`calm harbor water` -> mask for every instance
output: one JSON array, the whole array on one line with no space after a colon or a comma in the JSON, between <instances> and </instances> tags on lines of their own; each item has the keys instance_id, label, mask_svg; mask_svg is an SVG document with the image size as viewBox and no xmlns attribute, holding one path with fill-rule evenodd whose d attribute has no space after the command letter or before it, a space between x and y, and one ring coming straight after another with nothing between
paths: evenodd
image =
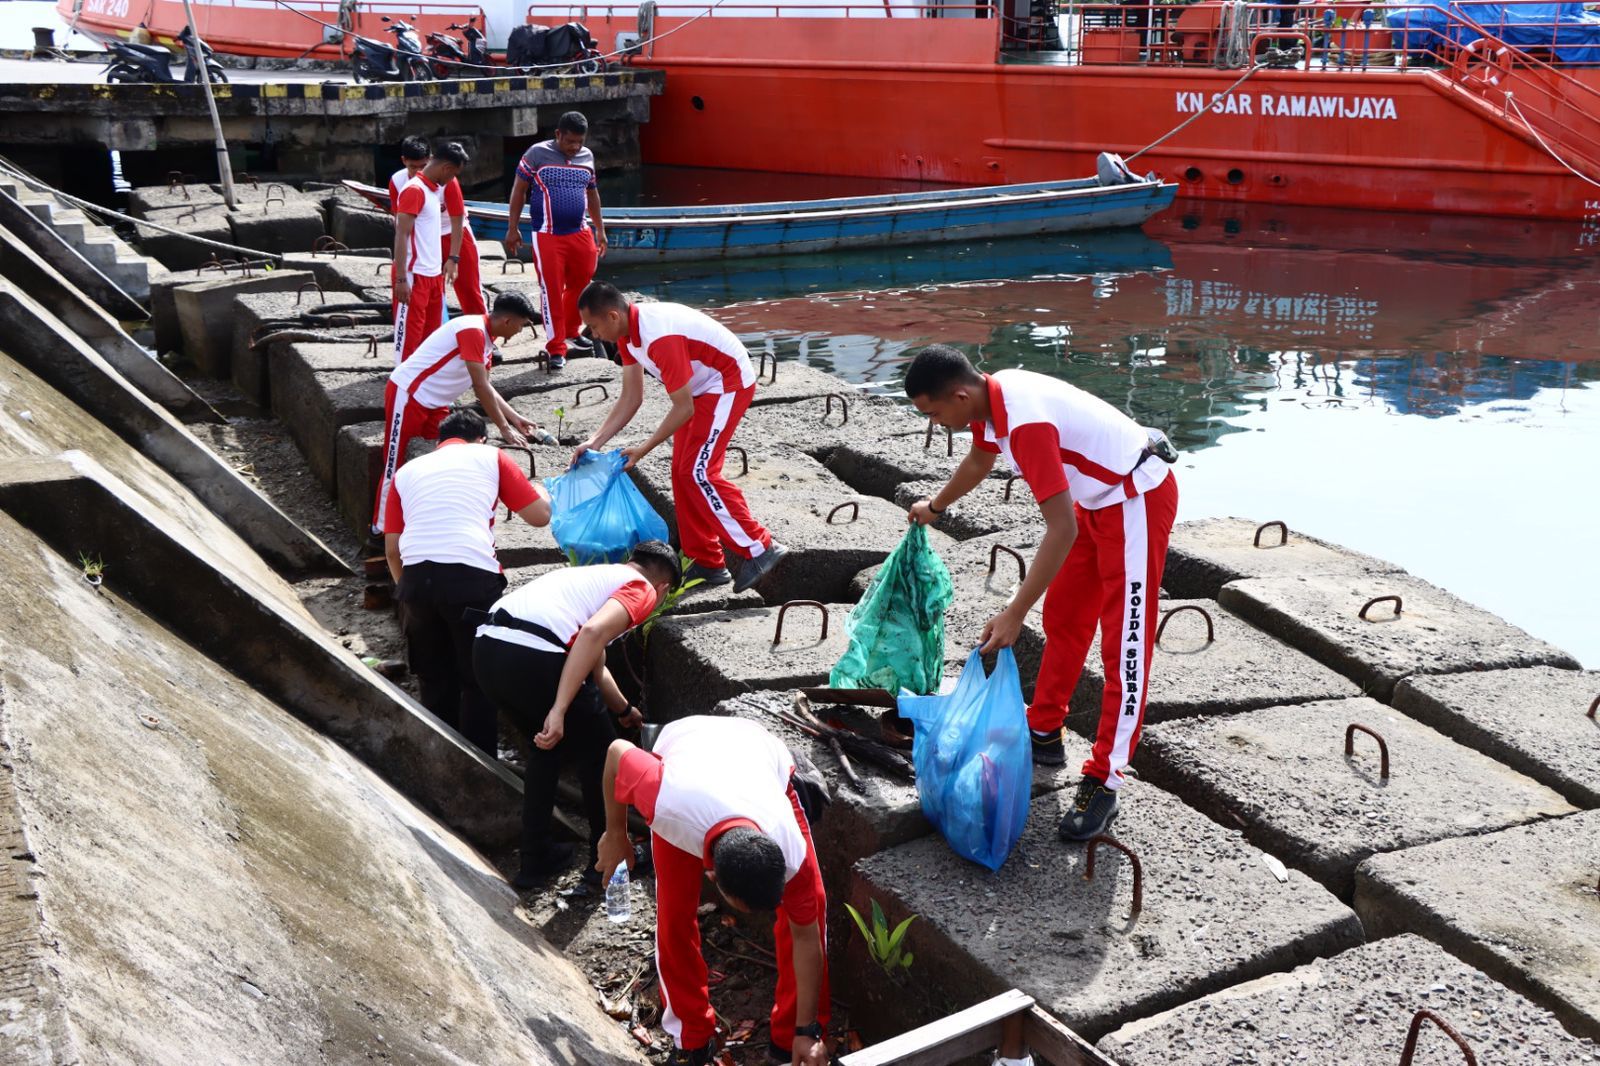
<instances>
[{"instance_id":1,"label":"calm harbor water","mask_svg":"<svg viewBox=\"0 0 1600 1066\"><path fill-rule=\"evenodd\" d=\"M1229 515L1271 519L1396 562L1600 667L1600 475L1600 235L1577 226L1256 208L1180 207L1137 233L664 268L619 279L654 295L710 307L751 343L895 394L906 360L920 345L937 340L961 346L986 369L1022 367L1063 377L1167 432L1183 447L1181 519ZM678 172L647 175L629 198L686 203L870 191L750 179Z\"/></svg>"}]
</instances>

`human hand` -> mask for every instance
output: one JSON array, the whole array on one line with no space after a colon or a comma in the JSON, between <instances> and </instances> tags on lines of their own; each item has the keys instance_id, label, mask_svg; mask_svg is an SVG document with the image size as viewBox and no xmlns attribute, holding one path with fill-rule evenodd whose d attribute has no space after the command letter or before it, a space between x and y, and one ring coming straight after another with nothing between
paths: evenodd
<instances>
[{"instance_id":1,"label":"human hand","mask_svg":"<svg viewBox=\"0 0 1600 1066\"><path fill-rule=\"evenodd\" d=\"M793 1040L791 1066L828 1066L829 1060L827 1045L825 1041L797 1035Z\"/></svg>"},{"instance_id":2,"label":"human hand","mask_svg":"<svg viewBox=\"0 0 1600 1066\"><path fill-rule=\"evenodd\" d=\"M597 856L596 869L607 878L614 872L619 865L625 862L631 871L634 865L634 851L632 843L625 830L613 830L607 829L597 843Z\"/></svg>"},{"instance_id":3,"label":"human hand","mask_svg":"<svg viewBox=\"0 0 1600 1066\"><path fill-rule=\"evenodd\" d=\"M544 750L551 750L560 742L564 734L564 710L560 711L552 708L545 720L543 729L534 738L535 745Z\"/></svg>"},{"instance_id":4,"label":"human hand","mask_svg":"<svg viewBox=\"0 0 1600 1066\"><path fill-rule=\"evenodd\" d=\"M584 454L596 448L597 446L593 439L593 437L579 444L574 451L569 465L569 469L577 466Z\"/></svg>"},{"instance_id":5,"label":"human hand","mask_svg":"<svg viewBox=\"0 0 1600 1066\"><path fill-rule=\"evenodd\" d=\"M1023 615L1015 611L1014 607L1007 607L992 617L985 626L980 639L980 652L985 654L1012 646L1020 635L1023 624Z\"/></svg>"},{"instance_id":6,"label":"human hand","mask_svg":"<svg viewBox=\"0 0 1600 1066\"><path fill-rule=\"evenodd\" d=\"M626 459L622 469L625 471L633 468L649 454L650 449L641 444L622 449L622 454Z\"/></svg>"},{"instance_id":7,"label":"human hand","mask_svg":"<svg viewBox=\"0 0 1600 1066\"><path fill-rule=\"evenodd\" d=\"M595 236L595 240L597 251L597 258L604 258L608 248L608 242L604 231L596 231Z\"/></svg>"},{"instance_id":8,"label":"human hand","mask_svg":"<svg viewBox=\"0 0 1600 1066\"><path fill-rule=\"evenodd\" d=\"M519 447L528 447L528 441L520 425L508 422L498 426L503 441L508 445ZM526 424L526 420L518 419L519 423Z\"/></svg>"},{"instance_id":9,"label":"human hand","mask_svg":"<svg viewBox=\"0 0 1600 1066\"><path fill-rule=\"evenodd\" d=\"M931 505L931 500L924 499L914 503L907 513L908 522L920 524L926 526L934 524L940 516L933 511Z\"/></svg>"},{"instance_id":10,"label":"human hand","mask_svg":"<svg viewBox=\"0 0 1600 1066\"><path fill-rule=\"evenodd\" d=\"M394 282L394 291L396 302L402 304L410 302L412 287L405 275L397 273Z\"/></svg>"},{"instance_id":11,"label":"human hand","mask_svg":"<svg viewBox=\"0 0 1600 1066\"><path fill-rule=\"evenodd\" d=\"M444 266L443 272L444 280L446 285L453 285L456 279L459 269L459 261L453 258L447 257Z\"/></svg>"},{"instance_id":12,"label":"human hand","mask_svg":"<svg viewBox=\"0 0 1600 1066\"><path fill-rule=\"evenodd\" d=\"M642 725L644 720L641 711L636 707L630 704L622 714L614 715L618 728L626 730L633 730L638 728Z\"/></svg>"},{"instance_id":13,"label":"human hand","mask_svg":"<svg viewBox=\"0 0 1600 1066\"><path fill-rule=\"evenodd\" d=\"M502 241L508 259L517 257L521 242L520 233L517 228L513 227L508 230Z\"/></svg>"},{"instance_id":14,"label":"human hand","mask_svg":"<svg viewBox=\"0 0 1600 1066\"><path fill-rule=\"evenodd\" d=\"M533 434L538 431L538 424L533 421L522 416L513 411L508 414L507 418L511 425L524 435Z\"/></svg>"}]
</instances>

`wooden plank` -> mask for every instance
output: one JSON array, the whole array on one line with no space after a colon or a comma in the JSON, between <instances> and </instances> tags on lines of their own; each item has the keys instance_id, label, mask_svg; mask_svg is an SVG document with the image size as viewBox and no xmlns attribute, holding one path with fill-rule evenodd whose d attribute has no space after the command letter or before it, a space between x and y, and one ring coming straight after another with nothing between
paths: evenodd
<instances>
[{"instance_id":1,"label":"wooden plank","mask_svg":"<svg viewBox=\"0 0 1600 1066\"><path fill-rule=\"evenodd\" d=\"M999 1042L1002 1022L1006 1018L1034 1007L1034 999L1019 991L1011 990L959 1012L844 1057L840 1066L948 1066L967 1056L996 1048Z\"/></svg>"},{"instance_id":2,"label":"wooden plank","mask_svg":"<svg viewBox=\"0 0 1600 1066\"><path fill-rule=\"evenodd\" d=\"M1024 1017L1024 1040L1031 1049L1037 1063L1046 1063L1050 1066L1117 1066L1112 1060L1104 1056L1070 1029L1037 1006L1031 1006Z\"/></svg>"}]
</instances>

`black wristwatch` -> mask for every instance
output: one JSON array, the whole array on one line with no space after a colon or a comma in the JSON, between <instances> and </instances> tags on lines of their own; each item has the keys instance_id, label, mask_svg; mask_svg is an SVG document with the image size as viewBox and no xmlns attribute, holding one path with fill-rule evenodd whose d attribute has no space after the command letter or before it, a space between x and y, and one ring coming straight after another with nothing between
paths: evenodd
<instances>
[{"instance_id":1,"label":"black wristwatch","mask_svg":"<svg viewBox=\"0 0 1600 1066\"><path fill-rule=\"evenodd\" d=\"M817 1021L813 1022L803 1026L797 1026L795 1030L795 1035L805 1037L814 1040L822 1040L824 1033L823 1025Z\"/></svg>"},{"instance_id":2,"label":"black wristwatch","mask_svg":"<svg viewBox=\"0 0 1600 1066\"><path fill-rule=\"evenodd\" d=\"M936 515L943 515L948 509L948 507L944 509L936 508L932 503L931 498L927 498L926 502L929 510Z\"/></svg>"}]
</instances>

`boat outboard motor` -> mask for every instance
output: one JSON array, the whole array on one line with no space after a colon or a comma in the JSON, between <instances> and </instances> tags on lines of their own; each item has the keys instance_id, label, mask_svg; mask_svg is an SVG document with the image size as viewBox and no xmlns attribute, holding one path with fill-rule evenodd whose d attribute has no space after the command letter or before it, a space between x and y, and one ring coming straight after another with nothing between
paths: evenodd
<instances>
[{"instance_id":1,"label":"boat outboard motor","mask_svg":"<svg viewBox=\"0 0 1600 1066\"><path fill-rule=\"evenodd\" d=\"M1140 178L1133 173L1121 156L1113 153L1103 152L1097 156L1097 179L1100 186L1113 186L1141 182Z\"/></svg>"}]
</instances>

